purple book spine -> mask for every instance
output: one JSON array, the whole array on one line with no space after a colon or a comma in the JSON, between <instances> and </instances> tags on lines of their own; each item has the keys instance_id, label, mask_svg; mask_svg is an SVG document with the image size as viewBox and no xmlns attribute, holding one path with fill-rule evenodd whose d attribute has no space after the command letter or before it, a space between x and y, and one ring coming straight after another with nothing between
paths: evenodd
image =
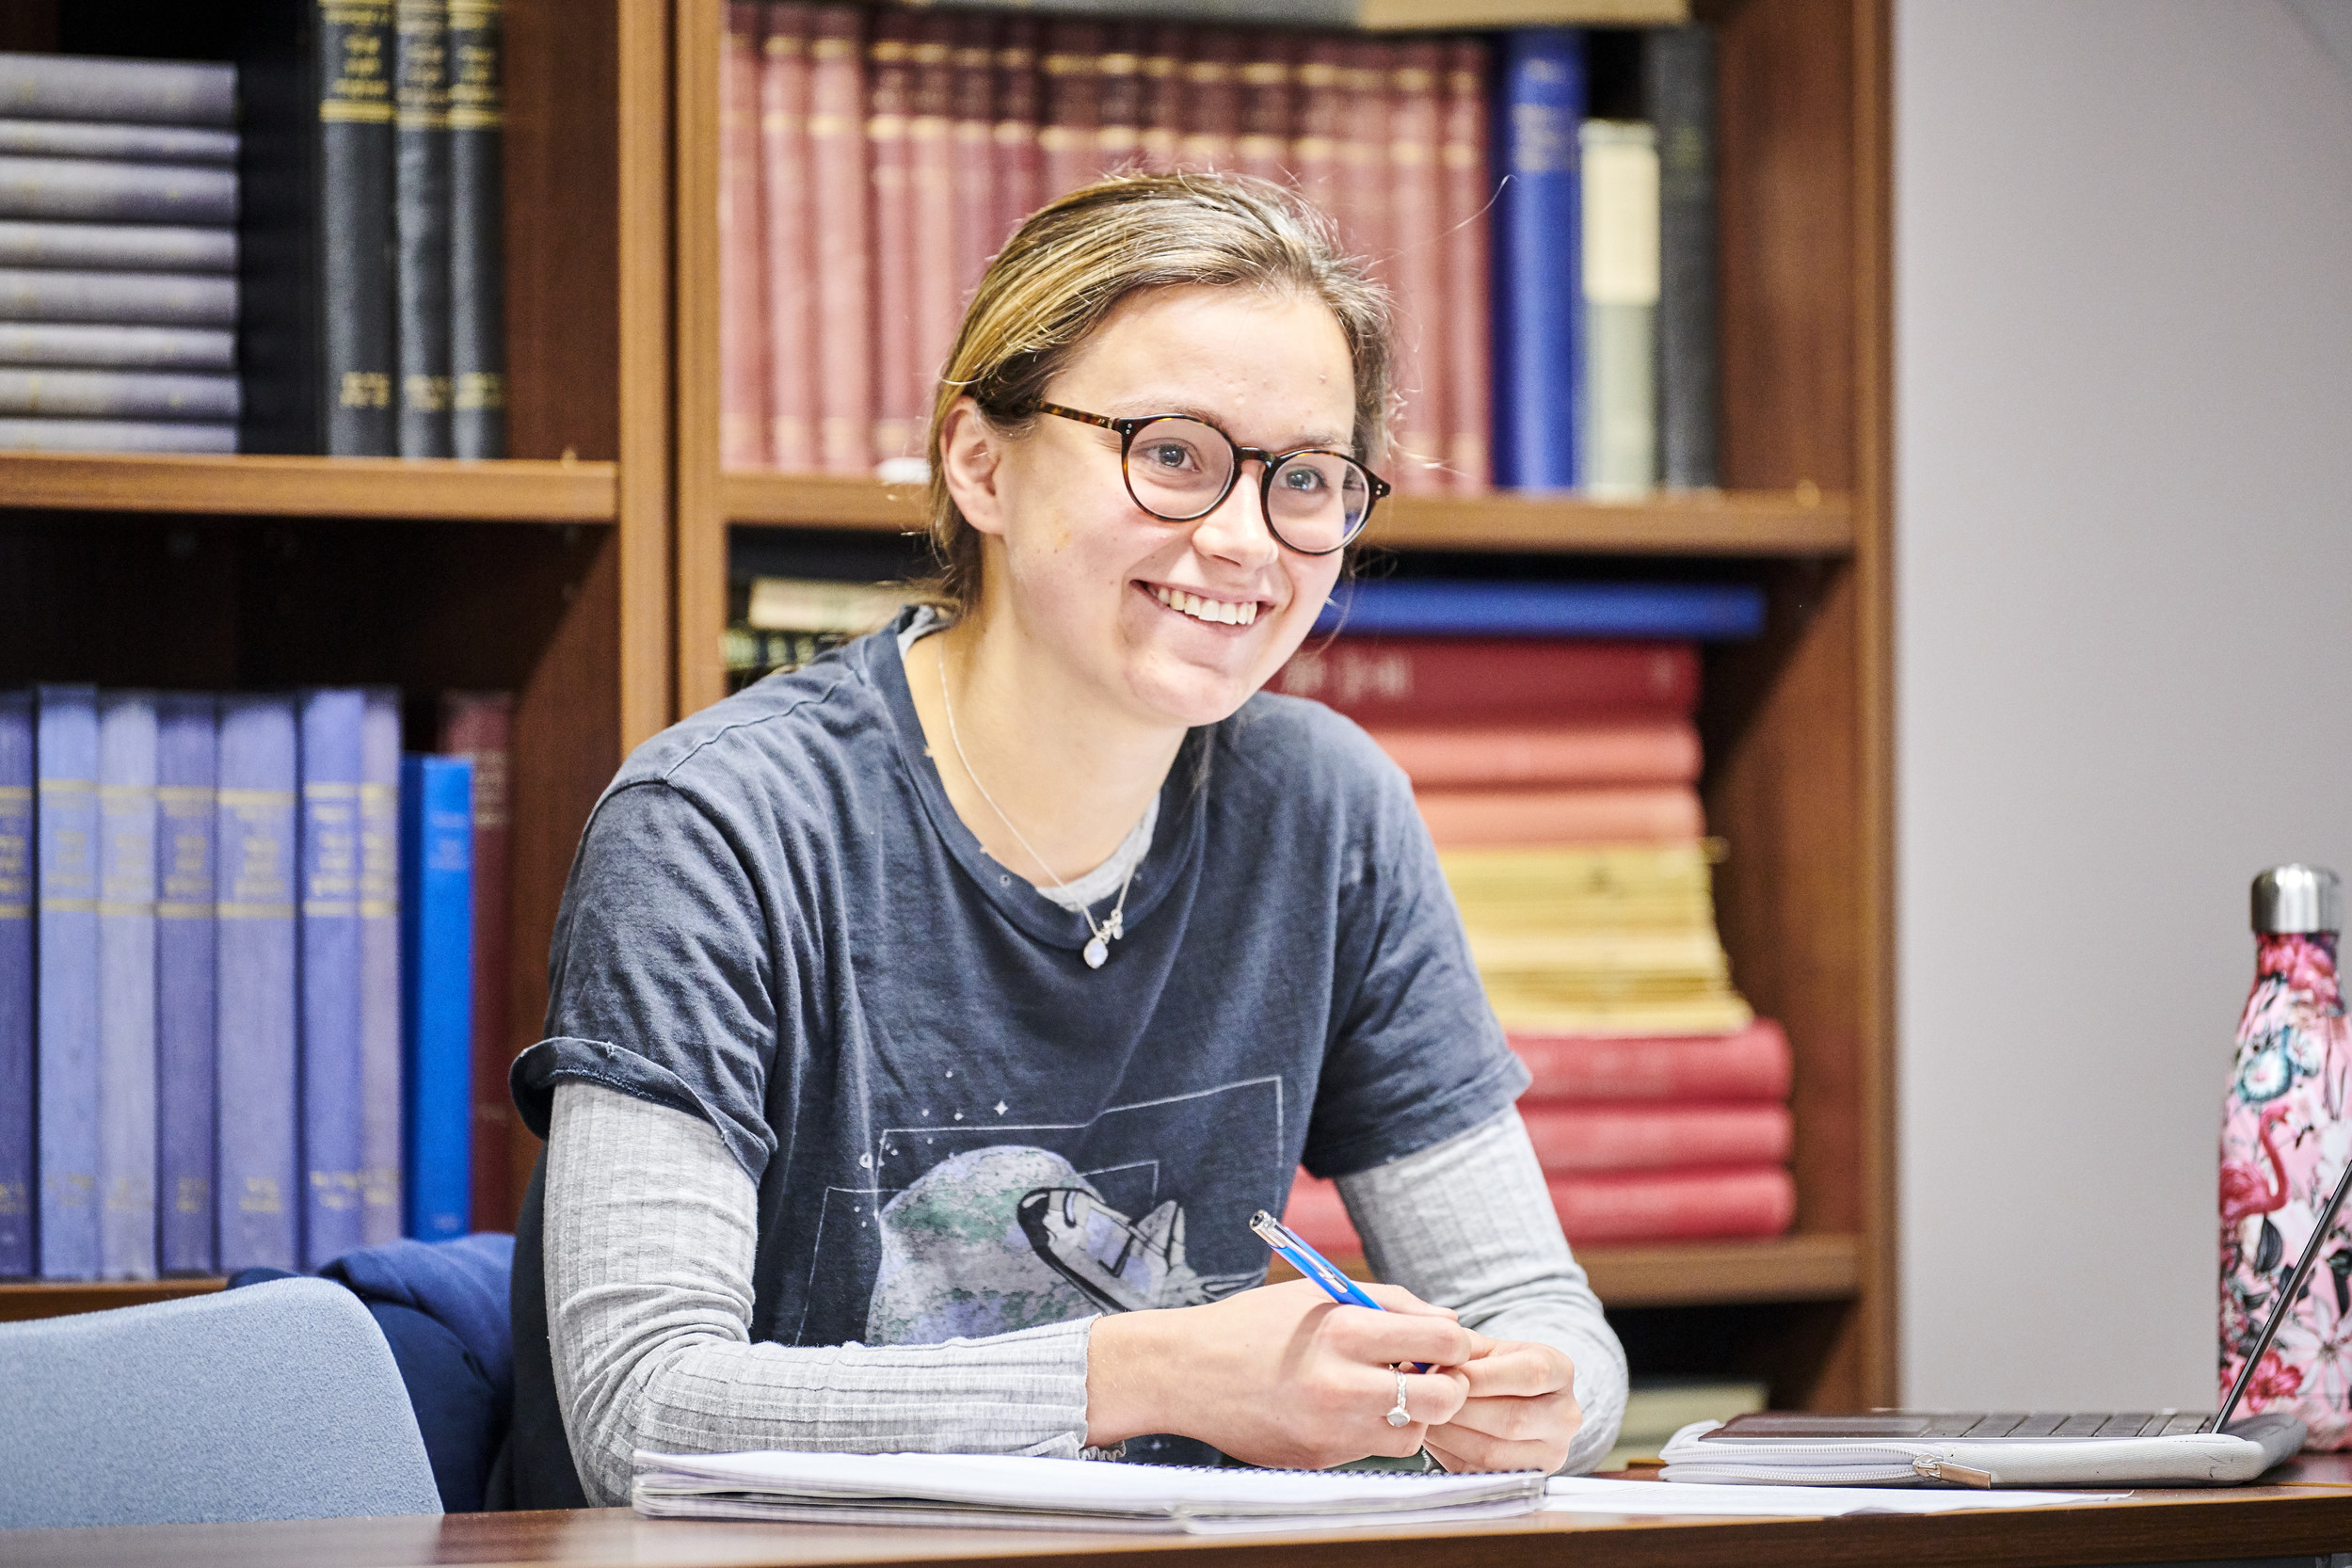
<instances>
[{"instance_id":1,"label":"purple book spine","mask_svg":"<svg viewBox=\"0 0 2352 1568\"><path fill-rule=\"evenodd\" d=\"M361 733L360 930L360 1053L363 1116L363 1235L369 1246L398 1240L403 1233L402 1078L400 860L401 726L399 694L377 687L365 693Z\"/></svg>"},{"instance_id":2,"label":"purple book spine","mask_svg":"<svg viewBox=\"0 0 2352 1568\"><path fill-rule=\"evenodd\" d=\"M305 1268L316 1269L363 1243L364 1083L361 1058L360 805L363 694L355 688L305 691L300 699L302 776L299 836L302 1155L304 1163L303 1251Z\"/></svg>"},{"instance_id":3,"label":"purple book spine","mask_svg":"<svg viewBox=\"0 0 2352 1568\"><path fill-rule=\"evenodd\" d=\"M95 1279L100 1269L97 1187L99 1084L96 690L93 686L54 685L38 688L37 754L37 1069L40 1274L46 1279Z\"/></svg>"},{"instance_id":4,"label":"purple book spine","mask_svg":"<svg viewBox=\"0 0 2352 1568\"><path fill-rule=\"evenodd\" d=\"M224 1273L257 1266L295 1270L298 1265L296 871L297 738L294 701L280 696L229 696L221 702L218 758L216 984L217 1265Z\"/></svg>"},{"instance_id":5,"label":"purple book spine","mask_svg":"<svg viewBox=\"0 0 2352 1568\"><path fill-rule=\"evenodd\" d=\"M33 872L34 860L34 740L31 693L22 690L0 693L0 1278L30 1276L36 1266L32 1192L35 1173Z\"/></svg>"},{"instance_id":6,"label":"purple book spine","mask_svg":"<svg viewBox=\"0 0 2352 1568\"><path fill-rule=\"evenodd\" d=\"M209 695L170 695L159 699L158 763L157 1036L159 1266L162 1272L208 1274L216 1271L216 720L215 700Z\"/></svg>"},{"instance_id":7,"label":"purple book spine","mask_svg":"<svg viewBox=\"0 0 2352 1568\"><path fill-rule=\"evenodd\" d=\"M150 1279L156 1276L157 1067L156 1044L156 708L152 692L105 692L100 696L98 802L100 833L98 924L99 1007L100 1275L110 1280Z\"/></svg>"}]
</instances>

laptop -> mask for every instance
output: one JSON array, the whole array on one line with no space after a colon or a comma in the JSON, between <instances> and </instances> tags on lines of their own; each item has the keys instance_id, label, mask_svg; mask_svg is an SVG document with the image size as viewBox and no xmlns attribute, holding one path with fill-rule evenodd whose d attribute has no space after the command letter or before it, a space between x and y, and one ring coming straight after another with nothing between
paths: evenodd
<instances>
[{"instance_id":1,"label":"laptop","mask_svg":"<svg viewBox=\"0 0 2352 1568\"><path fill-rule=\"evenodd\" d=\"M2273 1412L2233 1419L2256 1366L2262 1362L2289 1307L2302 1298L2314 1264L2352 1186L2352 1164L2347 1164L2283 1289L2275 1297L2252 1350L2219 1411L2209 1415L2170 1411L2076 1413L1876 1411L1864 1414L1761 1413L1685 1427L1661 1449L1667 1481L1913 1486L2227 1485L2247 1483L2300 1450L2306 1432L2299 1419Z\"/></svg>"}]
</instances>

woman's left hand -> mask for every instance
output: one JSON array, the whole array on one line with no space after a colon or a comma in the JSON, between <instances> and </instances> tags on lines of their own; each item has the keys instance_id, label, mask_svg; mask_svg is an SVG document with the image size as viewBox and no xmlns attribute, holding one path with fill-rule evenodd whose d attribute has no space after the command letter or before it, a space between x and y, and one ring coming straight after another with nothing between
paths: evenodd
<instances>
[{"instance_id":1,"label":"woman's left hand","mask_svg":"<svg viewBox=\"0 0 2352 1568\"><path fill-rule=\"evenodd\" d=\"M1467 1399L1449 1423L1429 1428L1424 1446L1448 1471L1557 1470L1565 1461L1571 1441L1582 1425L1582 1413L1574 1396L1574 1362L1557 1348L1541 1343L1489 1340L1480 1336L1481 1353L1451 1369L1468 1378Z\"/></svg>"}]
</instances>

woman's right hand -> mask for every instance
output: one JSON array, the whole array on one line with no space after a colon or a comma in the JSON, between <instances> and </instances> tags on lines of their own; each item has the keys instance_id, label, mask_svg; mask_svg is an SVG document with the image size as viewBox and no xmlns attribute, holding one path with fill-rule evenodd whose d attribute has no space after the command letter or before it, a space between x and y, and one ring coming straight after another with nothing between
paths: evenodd
<instances>
[{"instance_id":1,"label":"woman's right hand","mask_svg":"<svg viewBox=\"0 0 2352 1568\"><path fill-rule=\"evenodd\" d=\"M1144 1433L1171 1432L1199 1439L1247 1464L1320 1469L1369 1455L1406 1457L1417 1452L1431 1426L1450 1422L1467 1396L1467 1379L1454 1368L1484 1352L1483 1337L1455 1322L1454 1315L1393 1286L1366 1286L1384 1311L1336 1303L1311 1282L1302 1280L1251 1289L1206 1305L1109 1315L1095 1320L1088 1342L1088 1445L1107 1446ZM1404 1373L1408 1425L1391 1427L1384 1418L1397 1400L1398 1362L1429 1364L1430 1373Z\"/></svg>"}]
</instances>

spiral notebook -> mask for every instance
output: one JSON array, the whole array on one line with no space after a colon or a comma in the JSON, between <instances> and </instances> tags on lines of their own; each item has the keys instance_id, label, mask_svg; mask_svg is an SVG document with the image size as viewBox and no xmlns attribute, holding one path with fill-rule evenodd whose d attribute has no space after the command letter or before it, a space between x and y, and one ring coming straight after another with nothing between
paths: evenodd
<instances>
[{"instance_id":1,"label":"spiral notebook","mask_svg":"<svg viewBox=\"0 0 2352 1568\"><path fill-rule=\"evenodd\" d=\"M1161 1466L1014 1456L902 1453L878 1455L764 1451L683 1456L640 1450L634 1456L633 1506L646 1516L921 1526L988 1527L1216 1534L1460 1522L1531 1512L1544 1501L1545 1478L1536 1471L1456 1475Z\"/></svg>"}]
</instances>

